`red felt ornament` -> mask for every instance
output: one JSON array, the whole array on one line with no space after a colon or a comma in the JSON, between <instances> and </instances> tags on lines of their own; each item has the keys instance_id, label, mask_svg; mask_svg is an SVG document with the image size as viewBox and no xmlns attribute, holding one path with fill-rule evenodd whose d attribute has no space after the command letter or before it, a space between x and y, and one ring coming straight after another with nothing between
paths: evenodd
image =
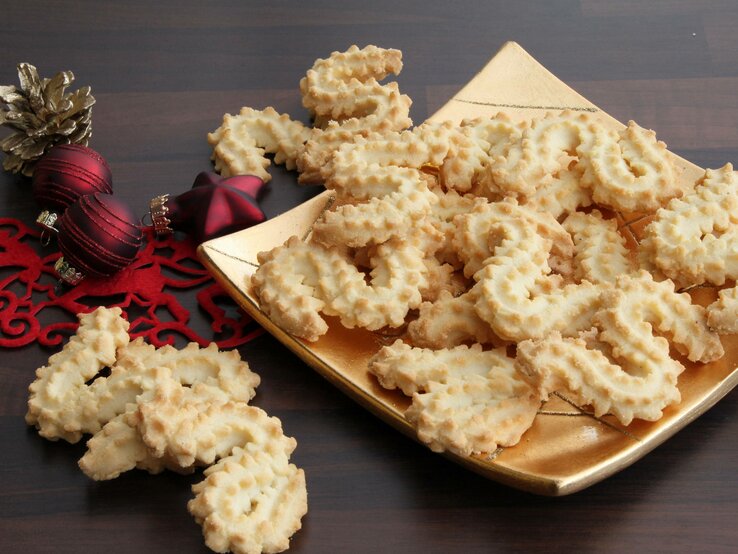
<instances>
[{"instance_id":1,"label":"red felt ornament","mask_svg":"<svg viewBox=\"0 0 738 554\"><path fill-rule=\"evenodd\" d=\"M114 276L98 279L90 277L74 287L57 288L46 276L53 274L58 253L47 253L39 244L40 232L16 219L0 217L0 267L12 267L18 270L0 275L0 348L20 347L37 342L46 347L57 346L78 326L77 314L93 310L100 304L121 307L130 324L129 332L133 338L142 336L154 346L194 341L204 346L215 340L221 348L232 348L242 345L262 333L258 325L239 309L198 262L192 242L171 237L157 239L152 232L146 233L144 243L132 264ZM190 310L196 300L199 309Z\"/></svg>"},{"instance_id":2,"label":"red felt ornament","mask_svg":"<svg viewBox=\"0 0 738 554\"><path fill-rule=\"evenodd\" d=\"M196 178L192 189L176 197L162 195L150 200L150 213L152 222L157 234L163 235L176 230L184 231L191 235L198 244L217 237L225 235L264 221L266 217L257 202L257 197L265 183L260 178L250 175L240 175L227 178L223 178L214 173L202 172Z\"/></svg>"},{"instance_id":3,"label":"red felt ornament","mask_svg":"<svg viewBox=\"0 0 738 554\"><path fill-rule=\"evenodd\" d=\"M91 148L78 144L63 144L52 147L37 164L33 174L32 191L35 200L43 210L37 219L37 223L48 230L56 230L55 225L59 216L80 197L98 192L112 194L112 176L109 166L103 157Z\"/></svg>"},{"instance_id":4,"label":"red felt ornament","mask_svg":"<svg viewBox=\"0 0 738 554\"><path fill-rule=\"evenodd\" d=\"M128 205L109 194L97 193L82 197L65 211L59 221L58 242L62 254L55 266L60 278L69 284L76 285L85 275L102 276L110 276L127 266L135 259L142 241L142 230L137 224L136 216Z\"/></svg>"}]
</instances>

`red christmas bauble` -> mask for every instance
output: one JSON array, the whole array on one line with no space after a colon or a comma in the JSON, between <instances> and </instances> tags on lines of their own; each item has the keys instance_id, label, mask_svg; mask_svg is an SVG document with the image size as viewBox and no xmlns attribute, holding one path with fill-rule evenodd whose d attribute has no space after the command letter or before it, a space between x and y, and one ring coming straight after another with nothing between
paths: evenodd
<instances>
[{"instance_id":1,"label":"red christmas bauble","mask_svg":"<svg viewBox=\"0 0 738 554\"><path fill-rule=\"evenodd\" d=\"M135 259L142 241L142 231L137 222L135 214L127 204L109 194L97 193L82 197L65 211L59 221L58 243L63 256L58 263L57 269L61 278L71 284L75 284L85 276L109 276L126 267Z\"/></svg>"},{"instance_id":2,"label":"red christmas bauble","mask_svg":"<svg viewBox=\"0 0 738 554\"><path fill-rule=\"evenodd\" d=\"M100 154L88 147L78 144L63 144L52 147L41 159L34 170L32 182L32 195L43 211L37 222L47 228L54 227L57 217L82 196L99 192L108 194L112 194L112 175L108 164Z\"/></svg>"}]
</instances>

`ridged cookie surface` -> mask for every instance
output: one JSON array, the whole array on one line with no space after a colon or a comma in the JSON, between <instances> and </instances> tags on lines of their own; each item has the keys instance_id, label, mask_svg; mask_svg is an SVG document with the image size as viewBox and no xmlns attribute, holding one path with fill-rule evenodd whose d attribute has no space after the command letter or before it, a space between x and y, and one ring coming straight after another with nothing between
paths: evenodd
<instances>
[{"instance_id":1,"label":"ridged cookie surface","mask_svg":"<svg viewBox=\"0 0 738 554\"><path fill-rule=\"evenodd\" d=\"M388 389L399 388L407 395L412 397L412 404L404 415L417 430L418 438L435 451L451 450L461 455L493 452L500 446L511 446L517 443L524 432L531 426L540 405L540 396L515 368L513 359L508 357L504 348L484 351L477 345L472 347L460 346L450 349L431 350L411 347L399 340L392 345L384 347L369 361L369 371L376 375L381 385Z\"/></svg>"}]
</instances>

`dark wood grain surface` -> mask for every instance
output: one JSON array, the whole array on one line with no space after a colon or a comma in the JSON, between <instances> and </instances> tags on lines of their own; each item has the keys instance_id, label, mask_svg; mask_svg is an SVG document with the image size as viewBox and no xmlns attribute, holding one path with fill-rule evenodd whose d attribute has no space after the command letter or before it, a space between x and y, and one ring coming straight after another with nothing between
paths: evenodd
<instances>
[{"instance_id":1,"label":"dark wood grain surface","mask_svg":"<svg viewBox=\"0 0 738 554\"><path fill-rule=\"evenodd\" d=\"M475 73L506 40L516 40L550 70L613 116L654 128L673 150L699 165L715 167L738 159L738 12L737 2L568 0L544 2L430 1L203 2L196 0L161 1L3 1L0 10L0 84L16 83L15 64L23 60L36 64L44 75L72 68L79 84L91 84L96 98L92 146L109 158L117 192L142 214L153 194L186 191L197 173L210 167L206 133L218 126L224 112L269 105L306 121L296 85L315 59L354 44L374 44L403 49L405 67L398 80L402 91L413 98L411 116L420 123ZM283 420L285 430L300 441L293 460L307 471L310 510L292 544L291 552L735 552L738 548L738 392L734 391L707 413L638 463L594 487L565 498L544 498L518 492L476 476L408 440L348 400L267 334L240 349L262 380L255 403ZM29 382L51 352L36 346L0 351L0 552L102 552L107 553L206 552L200 530L186 510L190 485L200 478L132 471L109 483L92 483L76 467L84 446L45 441L23 423ZM25 180L3 173L0 177L0 214L32 221L36 211ZM296 186L295 175L277 168L263 207L272 217L318 192ZM197 310L193 298L181 297L189 309Z\"/></svg>"}]
</instances>

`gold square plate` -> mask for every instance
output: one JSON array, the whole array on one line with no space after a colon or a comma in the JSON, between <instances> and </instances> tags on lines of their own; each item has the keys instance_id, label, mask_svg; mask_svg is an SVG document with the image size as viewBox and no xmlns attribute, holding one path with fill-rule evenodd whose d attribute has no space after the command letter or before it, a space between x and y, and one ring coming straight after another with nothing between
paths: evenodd
<instances>
[{"instance_id":1,"label":"gold square plate","mask_svg":"<svg viewBox=\"0 0 738 554\"><path fill-rule=\"evenodd\" d=\"M533 425L515 447L501 449L489 456L462 457L451 453L444 454L456 462L495 481L538 494L565 495L585 488L632 464L703 413L729 392L738 383L738 339L730 337L723 340L727 354L716 363L696 366L683 359L687 369L680 378L681 404L666 410L662 419L656 422L637 421L625 428L609 416L597 418L569 403L562 397L554 397L542 407ZM276 325L260 310L258 301L248 288L248 278L257 268L257 253L281 244L292 235L305 236L316 219L331 201L331 191L326 191L301 205L260 225L204 243L198 250L202 260L226 291L261 325L329 381L360 404L408 436L415 438L415 432L402 416L409 403L399 392L383 390L367 370L367 360L382 346L397 338L357 329L344 329L336 319L328 318L329 332L314 343L308 343L287 333ZM547 110L569 109L590 112L609 126L620 128L622 124L603 112L551 74L516 43L508 42L469 83L429 119L439 121L488 116L501 111L518 120L539 116ZM675 162L682 170L681 179L693 181L703 173L700 168L675 155ZM713 289L699 289L693 294L698 302L706 303L716 296ZM643 222L621 222L636 240Z\"/></svg>"}]
</instances>

